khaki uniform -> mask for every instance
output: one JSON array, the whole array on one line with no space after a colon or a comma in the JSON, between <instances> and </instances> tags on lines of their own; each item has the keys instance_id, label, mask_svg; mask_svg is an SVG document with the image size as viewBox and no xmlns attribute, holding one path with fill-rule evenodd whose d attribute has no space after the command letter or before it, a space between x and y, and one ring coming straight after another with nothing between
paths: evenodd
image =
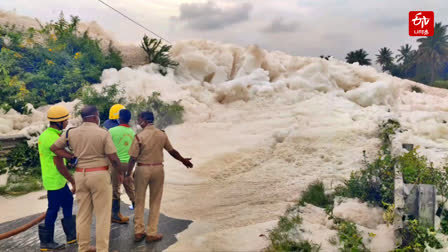
<instances>
[{"instance_id":1,"label":"khaki uniform","mask_svg":"<svg viewBox=\"0 0 448 252\"><path fill-rule=\"evenodd\" d=\"M112 181L113 189L113 199L115 200L119 200L120 198L121 193L120 192L120 188L121 184L119 180L119 173L114 169L112 169L111 172ZM135 202L135 191L134 182L132 176L131 176L129 180L124 180L123 183L122 183L129 198L131 202ZM127 170L128 164L129 163L121 163L121 169L123 170Z\"/></svg>"},{"instance_id":2,"label":"khaki uniform","mask_svg":"<svg viewBox=\"0 0 448 252\"><path fill-rule=\"evenodd\" d=\"M134 175L135 191L136 195L135 214L135 225L134 229L136 234L145 233L144 218L144 207L146 195L146 190L149 184L150 190L149 205L150 213L148 221L147 235L157 235L159 218L160 206L162 196L164 179L163 161L163 149L169 151L174 150L166 134L152 125L147 125L141 133L137 134L132 143L129 153L131 157L136 157L137 161L137 166Z\"/></svg>"},{"instance_id":3,"label":"khaki uniform","mask_svg":"<svg viewBox=\"0 0 448 252\"><path fill-rule=\"evenodd\" d=\"M77 168L83 168L86 172L75 172L74 178L76 185L76 198L79 208L78 214L76 220L78 247L78 251L83 252L88 250L90 245L90 230L92 222L92 213L95 212L96 224L96 248L98 252L108 251L109 247L109 238L111 221L112 189L110 173L106 170L96 171L87 171L91 168L96 168L108 166L108 159L106 155L116 153L116 149L109 133L105 130L93 123L85 122L80 126L69 131L68 140L70 146L78 160ZM64 133L55 143L58 148L62 148L66 147L66 137Z\"/></svg>"}]
</instances>

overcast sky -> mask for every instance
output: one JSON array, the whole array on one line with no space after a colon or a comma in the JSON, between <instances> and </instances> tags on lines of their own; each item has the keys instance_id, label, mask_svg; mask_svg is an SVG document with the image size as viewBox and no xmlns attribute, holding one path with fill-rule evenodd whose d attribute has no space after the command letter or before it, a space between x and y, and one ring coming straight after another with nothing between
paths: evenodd
<instances>
[{"instance_id":1,"label":"overcast sky","mask_svg":"<svg viewBox=\"0 0 448 252\"><path fill-rule=\"evenodd\" d=\"M448 25L448 0L277 0L211 0L207 1L185 0L103 0L172 42L184 39L207 39L238 44L244 46L251 44L256 44L268 50L279 50L295 55L307 56L332 55L342 60L349 51L361 48L365 48L373 59L379 48L386 46L394 51L406 43L415 44L416 38L408 35L408 11L427 10L434 11L436 22L441 22ZM0 0L0 9L15 12L20 15L36 17L43 21L56 20L61 9L66 15L77 15L84 21L96 21L119 40L137 44L146 31L119 15L96 0L63 1L59 0Z\"/></svg>"}]
</instances>

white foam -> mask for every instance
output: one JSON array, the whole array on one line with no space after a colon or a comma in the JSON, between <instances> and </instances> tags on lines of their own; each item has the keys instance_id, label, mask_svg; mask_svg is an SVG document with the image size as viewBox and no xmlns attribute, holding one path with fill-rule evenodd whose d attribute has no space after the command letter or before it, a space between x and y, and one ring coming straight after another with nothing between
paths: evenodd
<instances>
[{"instance_id":1,"label":"white foam","mask_svg":"<svg viewBox=\"0 0 448 252\"><path fill-rule=\"evenodd\" d=\"M424 86L422 94L409 91L412 85L421 85L411 81L398 79L377 71L371 67L349 64L333 59L329 61L317 58L291 56L277 51L269 52L256 46L243 47L200 40L176 42L171 51L172 58L181 64L176 70L169 69L167 76L159 75L157 65L147 65L130 68L105 70L96 88L117 83L125 90L124 96L132 98L151 95L156 90L164 101L180 100L185 109L185 123L168 127L166 131L172 143L184 156L192 157L195 168L187 171L181 164L166 156L166 185L162 210L169 215L215 225L217 234L232 228L237 234L244 227L272 221L282 214L288 202L297 199L308 184L317 179L323 180L327 186L334 186L349 176L350 172L361 168L363 149L371 159L377 154L379 143L377 125L383 120L390 118L397 119L405 130L394 138L394 146L399 150L402 143L412 143L420 146L419 151L434 161L441 162L447 153L448 139L447 124L443 122L448 120L448 91ZM20 115L14 112L0 113L0 134L31 133L46 125L46 106L33 111L32 115ZM219 236L206 234L207 251L219 248L218 243L228 244L239 237L234 235ZM143 56L140 49L129 47L123 51L125 58L136 59ZM380 222L371 216L364 215L367 227ZM181 239L176 247L188 250L189 242ZM345 217L356 219L356 214L352 213ZM245 243L242 236L236 243ZM72 118L71 123L80 123ZM356 204L356 209L363 207ZM211 231L204 229L204 234Z\"/></svg>"}]
</instances>

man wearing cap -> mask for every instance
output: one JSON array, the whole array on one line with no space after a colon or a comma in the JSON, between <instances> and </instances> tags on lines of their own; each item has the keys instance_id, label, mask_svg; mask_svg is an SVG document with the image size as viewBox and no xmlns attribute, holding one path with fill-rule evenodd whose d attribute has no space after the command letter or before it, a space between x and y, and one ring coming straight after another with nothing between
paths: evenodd
<instances>
[{"instance_id":1,"label":"man wearing cap","mask_svg":"<svg viewBox=\"0 0 448 252\"><path fill-rule=\"evenodd\" d=\"M120 124L118 118L119 120L119 111L126 108L121 104L116 104L112 106L109 111L109 119L105 121L103 126L108 130L119 125Z\"/></svg>"},{"instance_id":2,"label":"man wearing cap","mask_svg":"<svg viewBox=\"0 0 448 252\"><path fill-rule=\"evenodd\" d=\"M42 178L44 187L47 191L48 207L46 212L45 223L38 226L41 251L62 249L66 246L54 242L54 229L59 209L62 208L64 217L61 221L66 236L67 244L72 244L76 243L76 235L75 216L72 216L73 196L67 184L67 180L72 184L73 192L76 190L75 182L72 176L68 170L62 158L55 155L50 149L60 136L63 130L67 127L69 116L69 112L64 106L55 105L50 108L47 113L47 117L50 122L50 126L39 136L38 145L41 167Z\"/></svg>"},{"instance_id":3,"label":"man wearing cap","mask_svg":"<svg viewBox=\"0 0 448 252\"><path fill-rule=\"evenodd\" d=\"M192 168L193 164L190 162L191 158L183 158L172 146L165 132L154 127L154 116L152 112L142 112L139 117L138 123L144 130L136 135L132 143L129 151L130 159L127 171L125 175L125 179L129 179L135 164L137 161L137 166L134 176L136 196L135 217L134 223L135 241L138 242L146 238L146 242L160 241L164 236L158 233L158 226L160 206L162 196L164 179L163 160L163 149L167 150L171 156L183 163L188 168ZM144 217L144 206L148 184L150 189L150 195L149 199L150 211L147 231L145 234Z\"/></svg>"},{"instance_id":4,"label":"man wearing cap","mask_svg":"<svg viewBox=\"0 0 448 252\"><path fill-rule=\"evenodd\" d=\"M78 215L76 219L78 244L78 251L82 252L91 251L95 251L95 248L90 247L90 229L92 221L92 214L95 214L96 222L96 251L105 252L109 250L109 239L111 220L112 189L110 173L108 171L108 159L112 165L112 169L120 170L120 161L116 153L117 152L110 135L107 131L99 127L100 120L98 111L95 106L86 106L81 110L81 115L83 122L81 126L71 129L68 134L63 135L52 145L51 150L59 156L68 155L72 155L64 150L65 147L70 147L73 151L74 156L78 158L78 161L74 178L76 185L76 199L79 206Z\"/></svg>"},{"instance_id":5,"label":"man wearing cap","mask_svg":"<svg viewBox=\"0 0 448 252\"><path fill-rule=\"evenodd\" d=\"M120 125L109 129L109 132L116 147L118 156L121 162L122 171L126 171L130 157L128 153L132 142L134 138L135 134L133 130L129 125L129 122L131 118L131 112L126 109L121 109L119 112L119 119ZM120 210L120 187L122 183L125 189L125 190L131 201L134 208L135 204L135 193L134 182L131 177L121 183L125 172L118 173L114 170L112 170L111 173L113 188L112 215L112 222L121 224L129 222L129 218L121 215Z\"/></svg>"}]
</instances>

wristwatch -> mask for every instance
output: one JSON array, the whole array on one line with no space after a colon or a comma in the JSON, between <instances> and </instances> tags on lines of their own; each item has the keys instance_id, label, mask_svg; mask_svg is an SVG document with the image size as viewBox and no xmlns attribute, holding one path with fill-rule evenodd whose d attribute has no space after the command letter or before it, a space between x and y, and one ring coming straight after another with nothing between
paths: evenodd
<instances>
[{"instance_id":1,"label":"wristwatch","mask_svg":"<svg viewBox=\"0 0 448 252\"><path fill-rule=\"evenodd\" d=\"M129 174L127 170L125 173L125 177L126 177L130 176L130 172Z\"/></svg>"}]
</instances>

